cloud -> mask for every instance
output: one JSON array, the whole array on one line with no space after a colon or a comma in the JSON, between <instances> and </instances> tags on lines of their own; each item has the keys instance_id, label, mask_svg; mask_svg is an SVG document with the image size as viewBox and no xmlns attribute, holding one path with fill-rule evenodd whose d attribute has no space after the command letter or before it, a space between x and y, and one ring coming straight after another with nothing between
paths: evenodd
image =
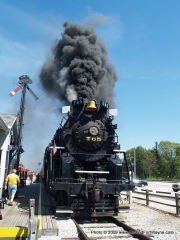
<instances>
[{"instance_id":1,"label":"cloud","mask_svg":"<svg viewBox=\"0 0 180 240\"><path fill-rule=\"evenodd\" d=\"M103 14L99 12L94 11L89 7L87 7L88 16L84 19L83 19L81 23L92 26L93 27L97 30L98 35L110 46L115 46L115 44L119 44L119 41L122 39L123 35L124 24L121 22L120 17L120 16L116 14L108 15Z\"/></svg>"},{"instance_id":2,"label":"cloud","mask_svg":"<svg viewBox=\"0 0 180 240\"><path fill-rule=\"evenodd\" d=\"M110 24L112 24L113 23L115 19L111 16L107 16L101 13L93 11L90 7L87 7L87 9L89 16L87 16L84 20L85 24L90 25L94 27Z\"/></svg>"}]
</instances>

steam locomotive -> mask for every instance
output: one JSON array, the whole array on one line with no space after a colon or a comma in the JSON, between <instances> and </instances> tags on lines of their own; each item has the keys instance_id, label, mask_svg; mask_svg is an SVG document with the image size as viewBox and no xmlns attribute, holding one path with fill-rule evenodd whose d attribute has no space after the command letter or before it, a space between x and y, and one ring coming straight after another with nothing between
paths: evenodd
<instances>
[{"instance_id":1,"label":"steam locomotive","mask_svg":"<svg viewBox=\"0 0 180 240\"><path fill-rule=\"evenodd\" d=\"M117 124L112 124L115 113L115 109L109 109L109 104L103 101L99 103L95 100L80 99L72 101L71 106L62 107L63 113L67 113L67 118L64 117L51 142L45 149L43 164L43 175L46 186L51 195L56 199L58 209L63 211L68 210L72 211L76 215L81 214L95 215L109 213L116 214L119 210L119 195L121 191L127 191L132 190L129 174L125 151L120 150L120 146L118 143L118 137L115 131ZM128 179L125 184L123 177Z\"/></svg>"}]
</instances>

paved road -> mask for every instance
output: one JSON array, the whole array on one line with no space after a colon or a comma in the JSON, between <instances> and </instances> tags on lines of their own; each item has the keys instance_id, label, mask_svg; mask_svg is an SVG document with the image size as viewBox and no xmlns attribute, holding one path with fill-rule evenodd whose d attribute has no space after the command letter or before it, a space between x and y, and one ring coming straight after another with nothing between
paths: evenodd
<instances>
[{"instance_id":1,"label":"paved road","mask_svg":"<svg viewBox=\"0 0 180 240\"><path fill-rule=\"evenodd\" d=\"M159 191L172 192L173 194L172 186L173 182L159 182L149 181L148 184L149 185L143 188L146 189L157 191ZM140 189L142 188L137 188Z\"/></svg>"}]
</instances>

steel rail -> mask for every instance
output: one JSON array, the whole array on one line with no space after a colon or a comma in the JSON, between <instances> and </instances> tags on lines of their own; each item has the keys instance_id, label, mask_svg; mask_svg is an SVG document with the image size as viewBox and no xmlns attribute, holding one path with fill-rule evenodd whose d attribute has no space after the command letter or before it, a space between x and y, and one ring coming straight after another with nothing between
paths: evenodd
<instances>
[{"instance_id":1,"label":"steel rail","mask_svg":"<svg viewBox=\"0 0 180 240\"><path fill-rule=\"evenodd\" d=\"M152 238L148 237L149 236L143 234L139 232L133 228L129 226L121 221L120 221L112 216L108 216L106 217L107 221L110 221L114 223L118 226L121 227L128 232L129 232L129 234L139 239L140 240L152 240Z\"/></svg>"},{"instance_id":2,"label":"steel rail","mask_svg":"<svg viewBox=\"0 0 180 240\"><path fill-rule=\"evenodd\" d=\"M135 229L126 224L121 221L120 221L116 218L112 216L107 216L102 218L105 219L106 219L107 222L112 222L117 225L117 226L122 228L126 231L132 236L138 238L140 240L151 240L153 239L148 236L142 233L138 232L139 231ZM84 231L82 229L78 223L73 217L72 219L76 226L80 234L80 239L83 240L90 240L95 238L92 237L88 237ZM99 219L103 217L99 217L96 219Z\"/></svg>"},{"instance_id":3,"label":"steel rail","mask_svg":"<svg viewBox=\"0 0 180 240\"><path fill-rule=\"evenodd\" d=\"M90 239L85 233L77 222L73 217L72 219L76 226L80 234L80 239L83 240L90 240Z\"/></svg>"}]
</instances>

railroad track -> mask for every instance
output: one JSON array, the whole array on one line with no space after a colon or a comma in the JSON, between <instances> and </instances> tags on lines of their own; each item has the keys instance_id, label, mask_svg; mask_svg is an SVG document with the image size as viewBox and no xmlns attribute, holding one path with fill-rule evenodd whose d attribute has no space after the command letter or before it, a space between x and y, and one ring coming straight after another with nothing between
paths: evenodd
<instances>
[{"instance_id":1,"label":"railroad track","mask_svg":"<svg viewBox=\"0 0 180 240\"><path fill-rule=\"evenodd\" d=\"M72 218L72 219L76 226L78 230L79 234L79 239L84 240L107 239L112 239L110 240L117 239L133 239L135 238L141 240L151 240L153 239L149 236L142 233L129 226L121 221L120 221L112 216L107 216L109 217L102 217L90 219L88 220L84 219Z\"/></svg>"}]
</instances>

